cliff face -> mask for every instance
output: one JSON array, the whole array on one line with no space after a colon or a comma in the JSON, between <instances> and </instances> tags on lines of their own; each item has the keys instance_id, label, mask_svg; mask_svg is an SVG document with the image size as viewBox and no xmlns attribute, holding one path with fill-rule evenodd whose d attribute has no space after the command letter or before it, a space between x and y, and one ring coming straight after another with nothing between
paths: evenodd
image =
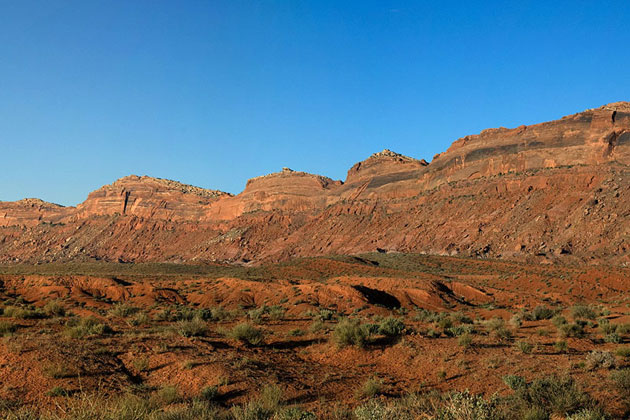
<instances>
[{"instance_id":1,"label":"cliff face","mask_svg":"<svg viewBox=\"0 0 630 420\"><path fill-rule=\"evenodd\" d=\"M273 261L299 256L381 250L538 259L592 259L627 262L630 229L630 103L620 102L572 115L556 121L511 129L492 129L460 139L429 163L384 150L351 167L344 182L285 168L280 172L251 179L243 192L235 196L157 178L129 176L94 191L77 208L59 206L32 199L0 204L0 262L93 260L152 261Z\"/></svg>"},{"instance_id":2,"label":"cliff face","mask_svg":"<svg viewBox=\"0 0 630 420\"><path fill-rule=\"evenodd\" d=\"M31 227L41 223L53 223L57 222L67 215L71 213L73 209L50 203L37 199L24 199L14 202L0 202L0 227L17 226Z\"/></svg>"},{"instance_id":3,"label":"cliff face","mask_svg":"<svg viewBox=\"0 0 630 420\"><path fill-rule=\"evenodd\" d=\"M88 218L92 216L113 215L128 215L154 219L177 220L177 221L198 219L205 213L207 206L220 199L230 197L230 194L219 191L205 189L184 184L174 181L144 176L142 177L132 175L118 180L89 194L87 200L78 206L75 213L78 218Z\"/></svg>"},{"instance_id":4,"label":"cliff face","mask_svg":"<svg viewBox=\"0 0 630 420\"><path fill-rule=\"evenodd\" d=\"M429 186L436 186L442 183L536 169L575 165L591 165L613 161L630 163L630 109L627 103L616 103L562 118L561 120L511 129L502 128L485 130L479 135L467 136L454 142L446 152L439 155L434 159L425 179Z\"/></svg>"}]
</instances>

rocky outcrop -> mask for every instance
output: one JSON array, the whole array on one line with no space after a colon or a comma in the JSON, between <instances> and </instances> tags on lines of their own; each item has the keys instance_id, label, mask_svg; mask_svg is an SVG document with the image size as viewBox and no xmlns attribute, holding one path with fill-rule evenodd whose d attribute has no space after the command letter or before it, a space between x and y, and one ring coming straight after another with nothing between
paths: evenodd
<instances>
[{"instance_id":1,"label":"rocky outcrop","mask_svg":"<svg viewBox=\"0 0 630 420\"><path fill-rule=\"evenodd\" d=\"M155 178L130 176L94 191L77 207L63 207L37 200L0 203L0 262L104 260L123 261L212 261L245 262L276 261L298 256L375 251L421 252L486 257L531 258L546 261L557 259L589 259L630 264L630 213L630 103L618 102L546 123L512 129L492 129L457 140L447 151L437 156L429 163L385 150L351 167L345 182L289 169L249 180L244 191L236 196Z\"/></svg>"},{"instance_id":2,"label":"rocky outcrop","mask_svg":"<svg viewBox=\"0 0 630 420\"><path fill-rule=\"evenodd\" d=\"M562 118L561 120L511 129L502 128L485 130L478 135L467 136L458 140L445 152L435 157L428 171L423 179L428 189L443 183L546 168L580 165L591 165L613 161L630 163L630 112L627 102L620 102Z\"/></svg>"},{"instance_id":3,"label":"rocky outcrop","mask_svg":"<svg viewBox=\"0 0 630 420\"><path fill-rule=\"evenodd\" d=\"M130 215L149 218L172 220L195 220L201 218L205 213L208 206L217 200L232 196L227 193L215 190L209 190L164 179L132 175L120 179L89 194L87 200L77 206L76 217L83 218L92 216L113 215Z\"/></svg>"},{"instance_id":4,"label":"rocky outcrop","mask_svg":"<svg viewBox=\"0 0 630 420\"><path fill-rule=\"evenodd\" d=\"M13 202L0 202L0 227L14 226L27 227L31 227L41 223L57 223L73 211L73 208L65 207L38 199L29 198Z\"/></svg>"}]
</instances>

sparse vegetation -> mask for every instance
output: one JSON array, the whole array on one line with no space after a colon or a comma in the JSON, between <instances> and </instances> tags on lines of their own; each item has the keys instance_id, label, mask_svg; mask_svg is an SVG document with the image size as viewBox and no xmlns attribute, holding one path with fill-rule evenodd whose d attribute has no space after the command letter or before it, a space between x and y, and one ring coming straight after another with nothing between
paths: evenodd
<instances>
[{"instance_id":1,"label":"sparse vegetation","mask_svg":"<svg viewBox=\"0 0 630 420\"><path fill-rule=\"evenodd\" d=\"M378 378L374 377L366 380L358 391L357 396L359 398L371 398L379 394L383 391L383 381Z\"/></svg>"},{"instance_id":2,"label":"sparse vegetation","mask_svg":"<svg viewBox=\"0 0 630 420\"><path fill-rule=\"evenodd\" d=\"M208 330L207 324L202 318L196 317L190 320L183 320L179 321L176 325L176 329L179 334L184 337L198 337L206 335Z\"/></svg>"},{"instance_id":3,"label":"sparse vegetation","mask_svg":"<svg viewBox=\"0 0 630 420\"><path fill-rule=\"evenodd\" d=\"M2 336L14 333L17 329L17 327L14 323L6 321L0 321L0 335L3 335Z\"/></svg>"},{"instance_id":4,"label":"sparse vegetation","mask_svg":"<svg viewBox=\"0 0 630 420\"><path fill-rule=\"evenodd\" d=\"M333 337L336 344L340 347L355 345L359 347L364 347L367 343L370 337L370 333L368 328L361 324L359 320L355 319L344 318L336 326L333 333Z\"/></svg>"},{"instance_id":5,"label":"sparse vegetation","mask_svg":"<svg viewBox=\"0 0 630 420\"><path fill-rule=\"evenodd\" d=\"M248 323L240 323L233 328L227 335L231 338L240 341L245 344L253 346L257 346L263 343L264 339L263 331L255 327Z\"/></svg>"},{"instance_id":6,"label":"sparse vegetation","mask_svg":"<svg viewBox=\"0 0 630 420\"><path fill-rule=\"evenodd\" d=\"M586 367L590 370L601 368L610 369L616 367L616 360L614 356L611 352L607 351L597 350L593 350L587 355L586 360Z\"/></svg>"},{"instance_id":7,"label":"sparse vegetation","mask_svg":"<svg viewBox=\"0 0 630 420\"><path fill-rule=\"evenodd\" d=\"M93 317L88 317L84 318L74 318L67 322L67 334L73 338L83 338L87 336L108 334L112 333L112 329L107 325L101 322L97 319Z\"/></svg>"},{"instance_id":8,"label":"sparse vegetation","mask_svg":"<svg viewBox=\"0 0 630 420\"><path fill-rule=\"evenodd\" d=\"M581 319L594 320L598 316L598 312L590 306L586 305L576 305L571 308L571 314L574 320Z\"/></svg>"}]
</instances>

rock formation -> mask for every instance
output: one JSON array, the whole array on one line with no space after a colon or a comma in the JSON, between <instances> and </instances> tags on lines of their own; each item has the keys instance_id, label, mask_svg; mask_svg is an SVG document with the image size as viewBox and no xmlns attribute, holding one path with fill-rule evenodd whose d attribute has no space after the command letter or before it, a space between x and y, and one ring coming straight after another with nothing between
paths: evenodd
<instances>
[{"instance_id":1,"label":"rock formation","mask_svg":"<svg viewBox=\"0 0 630 420\"><path fill-rule=\"evenodd\" d=\"M364 252L373 250L534 259L542 261L581 259L624 263L628 262L630 219L630 102L617 102L550 122L511 129L497 128L459 139L445 152L435 156L431 163L384 150L351 167L344 182L289 169L249 180L244 191L236 196L151 177L128 176L95 191L77 207L64 207L33 199L0 203L0 262L32 262L98 260L127 261L208 261L245 262L277 261L297 256Z\"/></svg>"}]
</instances>

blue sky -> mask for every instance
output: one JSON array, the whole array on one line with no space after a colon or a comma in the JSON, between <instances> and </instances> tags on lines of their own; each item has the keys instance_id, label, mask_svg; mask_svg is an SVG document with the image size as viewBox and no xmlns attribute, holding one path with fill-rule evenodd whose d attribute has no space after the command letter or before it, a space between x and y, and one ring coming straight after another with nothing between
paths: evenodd
<instances>
[{"instance_id":1,"label":"blue sky","mask_svg":"<svg viewBox=\"0 0 630 420\"><path fill-rule=\"evenodd\" d=\"M630 100L630 1L483 1L274 1L42 0L0 0L0 201L34 197L72 206L84 200L88 192L128 174L151 175L238 194L248 178L280 170L283 166L342 179L351 165L384 148L428 160L460 137L491 127L537 123L619 100Z\"/></svg>"}]
</instances>

